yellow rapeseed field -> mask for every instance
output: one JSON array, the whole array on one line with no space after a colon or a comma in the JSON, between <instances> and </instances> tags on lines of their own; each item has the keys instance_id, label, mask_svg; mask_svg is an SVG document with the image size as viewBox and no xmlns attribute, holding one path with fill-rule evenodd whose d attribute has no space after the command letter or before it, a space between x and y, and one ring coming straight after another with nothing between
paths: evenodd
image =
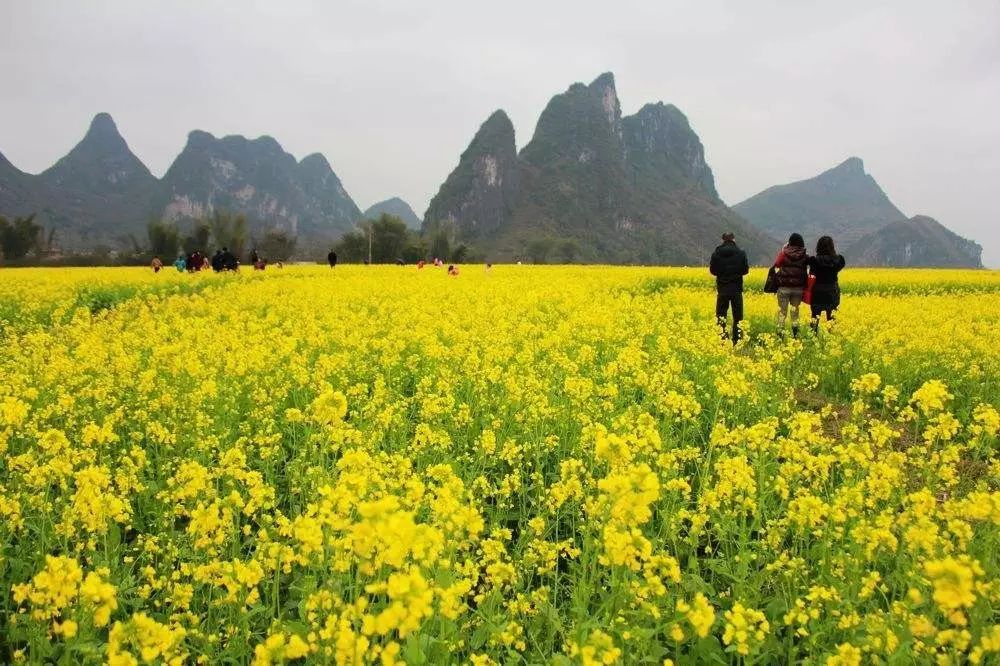
<instances>
[{"instance_id":1,"label":"yellow rapeseed field","mask_svg":"<svg viewBox=\"0 0 1000 666\"><path fill-rule=\"evenodd\" d=\"M131 269L2 269L0 277L0 662L77 664L290 663L353 664L996 663L1000 660L1000 307L1000 273L987 271L844 271L841 318L798 341L773 335L774 300L760 292L761 270L748 278L748 336L735 349L716 333L712 282L705 269L465 266L457 278L431 267L296 267L217 275Z\"/></svg>"}]
</instances>

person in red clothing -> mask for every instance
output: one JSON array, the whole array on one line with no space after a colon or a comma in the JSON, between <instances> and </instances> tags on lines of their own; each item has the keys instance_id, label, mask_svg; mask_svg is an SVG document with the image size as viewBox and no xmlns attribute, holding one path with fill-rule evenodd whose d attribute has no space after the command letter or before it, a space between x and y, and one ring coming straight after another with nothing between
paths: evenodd
<instances>
[{"instance_id":1,"label":"person in red clothing","mask_svg":"<svg viewBox=\"0 0 1000 666\"><path fill-rule=\"evenodd\" d=\"M797 337L799 333L799 308L802 302L803 293L807 284L807 254L803 237L797 233L792 233L787 242L778 253L774 263L778 285L777 293L778 309L776 320L776 327L779 335L783 335L789 307L791 308L792 335Z\"/></svg>"}]
</instances>

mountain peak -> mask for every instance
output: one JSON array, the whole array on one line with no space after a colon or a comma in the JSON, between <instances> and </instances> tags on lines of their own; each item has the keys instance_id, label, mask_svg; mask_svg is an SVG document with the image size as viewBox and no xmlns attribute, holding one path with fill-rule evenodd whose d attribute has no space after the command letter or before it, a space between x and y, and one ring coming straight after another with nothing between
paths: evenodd
<instances>
[{"instance_id":1,"label":"mountain peak","mask_svg":"<svg viewBox=\"0 0 1000 666\"><path fill-rule=\"evenodd\" d=\"M93 118L90 125L90 131L112 131L116 133L118 131L115 123L111 115L106 112L98 112Z\"/></svg>"},{"instance_id":2,"label":"mountain peak","mask_svg":"<svg viewBox=\"0 0 1000 666\"><path fill-rule=\"evenodd\" d=\"M747 219L775 236L783 237L793 232L803 233L808 239L830 234L838 243L849 244L863 236L889 224L906 219L905 215L892 203L873 177L864 171L864 162L859 157L851 157L840 164L806 180L774 186L734 206L735 210Z\"/></svg>"},{"instance_id":3,"label":"mountain peak","mask_svg":"<svg viewBox=\"0 0 1000 666\"><path fill-rule=\"evenodd\" d=\"M323 154L316 152L303 157L299 164L300 169L325 173L332 172L332 168L329 162Z\"/></svg>"},{"instance_id":4,"label":"mountain peak","mask_svg":"<svg viewBox=\"0 0 1000 666\"><path fill-rule=\"evenodd\" d=\"M495 126L499 128L503 128L510 127L513 133L513 124L507 113L502 109L497 109L491 114L483 124L482 127L491 126Z\"/></svg>"},{"instance_id":5,"label":"mountain peak","mask_svg":"<svg viewBox=\"0 0 1000 666\"><path fill-rule=\"evenodd\" d=\"M94 116L80 145L93 146L100 150L111 152L127 153L129 150L125 141L121 135L111 115L103 111Z\"/></svg>"},{"instance_id":6,"label":"mountain peak","mask_svg":"<svg viewBox=\"0 0 1000 666\"><path fill-rule=\"evenodd\" d=\"M155 183L155 179L144 164L132 153L109 113L102 112L94 116L84 137L70 152L42 174L50 185L61 187L69 186L96 195L102 192L130 192L135 188L144 191Z\"/></svg>"},{"instance_id":7,"label":"mountain peak","mask_svg":"<svg viewBox=\"0 0 1000 666\"><path fill-rule=\"evenodd\" d=\"M383 214L387 214L399 218L405 223L408 228L415 229L419 229L421 221L409 205L409 204L399 197L395 196L374 204L364 211L361 219L368 220L376 220Z\"/></svg>"},{"instance_id":8,"label":"mountain peak","mask_svg":"<svg viewBox=\"0 0 1000 666\"><path fill-rule=\"evenodd\" d=\"M613 73L609 71L601 74L592 81L588 87L592 89L598 89L608 87L615 89L615 78Z\"/></svg>"},{"instance_id":9,"label":"mountain peak","mask_svg":"<svg viewBox=\"0 0 1000 666\"><path fill-rule=\"evenodd\" d=\"M459 233L470 235L489 234L500 228L509 218L520 189L519 170L513 125L504 110L496 110L480 126L465 151L461 154L458 165L449 175L429 204L424 216L424 228L443 223L455 225Z\"/></svg>"},{"instance_id":10,"label":"mountain peak","mask_svg":"<svg viewBox=\"0 0 1000 666\"><path fill-rule=\"evenodd\" d=\"M648 187L683 188L693 183L698 185L713 203L719 201L712 172L705 159L703 145L684 114L675 105L658 102L644 105L637 113L623 119L626 153L630 166L636 174L644 174Z\"/></svg>"},{"instance_id":11,"label":"mountain peak","mask_svg":"<svg viewBox=\"0 0 1000 666\"><path fill-rule=\"evenodd\" d=\"M833 173L850 174L863 175L865 174L863 159L853 156L848 158L832 169L828 170L828 173Z\"/></svg>"}]
</instances>

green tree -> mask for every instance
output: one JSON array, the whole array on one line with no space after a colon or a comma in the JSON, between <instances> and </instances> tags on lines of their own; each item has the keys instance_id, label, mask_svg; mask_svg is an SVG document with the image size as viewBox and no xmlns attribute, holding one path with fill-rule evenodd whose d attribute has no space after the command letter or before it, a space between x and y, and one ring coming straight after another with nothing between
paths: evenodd
<instances>
[{"instance_id":1,"label":"green tree","mask_svg":"<svg viewBox=\"0 0 1000 666\"><path fill-rule=\"evenodd\" d=\"M182 248L185 254L189 254L197 250L208 254L209 250L208 246L212 230L207 221L203 220L196 220L193 224L191 233L184 238L182 244Z\"/></svg>"},{"instance_id":2,"label":"green tree","mask_svg":"<svg viewBox=\"0 0 1000 666\"><path fill-rule=\"evenodd\" d=\"M247 219L242 213L234 215L228 212L216 210L209 223L213 240L217 247L226 247L239 258L243 257L247 238Z\"/></svg>"},{"instance_id":3,"label":"green tree","mask_svg":"<svg viewBox=\"0 0 1000 666\"><path fill-rule=\"evenodd\" d=\"M546 262L551 251L554 245L553 239L546 237L539 237L528 242L526 246L526 251L532 262L538 264Z\"/></svg>"},{"instance_id":4,"label":"green tree","mask_svg":"<svg viewBox=\"0 0 1000 666\"><path fill-rule=\"evenodd\" d=\"M467 261L470 253L469 245L464 244L459 244L452 252L450 260L455 263L463 263Z\"/></svg>"},{"instance_id":5,"label":"green tree","mask_svg":"<svg viewBox=\"0 0 1000 666\"><path fill-rule=\"evenodd\" d=\"M383 213L378 220L371 223L372 241L372 262L377 263L391 263L402 257L408 238L408 230L404 222L398 217Z\"/></svg>"},{"instance_id":6,"label":"green tree","mask_svg":"<svg viewBox=\"0 0 1000 666\"><path fill-rule=\"evenodd\" d=\"M579 244L574 240L568 239L561 242L558 249L559 255L563 263L570 264L575 261L579 253Z\"/></svg>"},{"instance_id":7,"label":"green tree","mask_svg":"<svg viewBox=\"0 0 1000 666\"><path fill-rule=\"evenodd\" d=\"M31 214L27 217L15 217L14 221L10 222L4 218L0 217L0 248L5 259L22 259L31 251L39 248L42 227L34 222L35 215Z\"/></svg>"},{"instance_id":8,"label":"green tree","mask_svg":"<svg viewBox=\"0 0 1000 666\"><path fill-rule=\"evenodd\" d=\"M282 230L269 230L264 235L257 249L260 256L270 262L277 261L287 261L294 253L297 239Z\"/></svg>"},{"instance_id":9,"label":"green tree","mask_svg":"<svg viewBox=\"0 0 1000 666\"><path fill-rule=\"evenodd\" d=\"M338 260L347 263L359 263L365 261L368 255L368 238L366 234L360 231L353 231L345 234L336 245L334 248L338 255Z\"/></svg>"},{"instance_id":10,"label":"green tree","mask_svg":"<svg viewBox=\"0 0 1000 666\"><path fill-rule=\"evenodd\" d=\"M172 258L176 255L181 244L180 234L176 226L172 223L161 220L155 220L150 222L147 228L147 233L149 242L150 254L164 258Z\"/></svg>"},{"instance_id":11,"label":"green tree","mask_svg":"<svg viewBox=\"0 0 1000 666\"><path fill-rule=\"evenodd\" d=\"M419 233L411 232L408 235L407 243L403 250L402 257L407 263L415 263L428 257L428 247L425 239Z\"/></svg>"}]
</instances>

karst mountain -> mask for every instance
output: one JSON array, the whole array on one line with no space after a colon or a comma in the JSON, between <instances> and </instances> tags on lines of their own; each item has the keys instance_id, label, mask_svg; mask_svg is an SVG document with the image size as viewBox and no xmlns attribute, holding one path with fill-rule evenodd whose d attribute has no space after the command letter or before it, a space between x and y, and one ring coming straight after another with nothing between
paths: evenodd
<instances>
[{"instance_id":1,"label":"karst mountain","mask_svg":"<svg viewBox=\"0 0 1000 666\"><path fill-rule=\"evenodd\" d=\"M149 220L166 219L181 223L222 210L247 215L253 232L279 228L297 237L302 246L326 244L353 228L361 213L324 156L314 153L298 161L268 135L253 140L240 136L216 137L199 129L191 132L185 145L162 179L157 179L131 151L108 113L96 114L83 140L53 166L37 176L20 171L0 154L0 216L36 214L38 222L55 231L55 245L66 251L88 251L100 246L127 248L144 241Z\"/></svg>"},{"instance_id":2,"label":"karst mountain","mask_svg":"<svg viewBox=\"0 0 1000 666\"><path fill-rule=\"evenodd\" d=\"M733 231L754 262L768 263L779 243L796 230L812 244L819 235L830 234L852 264L907 266L981 266L981 247L925 216L908 217L898 209L856 156L812 178L770 188L730 208L721 200L701 140L678 107L660 102L645 104L636 113L623 116L613 74L603 73L589 84L577 83L553 97L542 111L530 141L518 151L513 123L504 111L497 110L484 121L432 199L421 221L406 202L394 196L361 212L324 156L314 152L298 161L272 137L217 136L195 129L163 177L157 179L131 150L108 113L96 114L82 140L54 165L38 175L22 172L0 153L0 216L32 215L53 235L55 248L82 253L99 247L129 249L145 242L149 220L168 219L182 225L220 210L247 215L252 234L280 228L296 238L301 257L316 253L364 220L388 213L429 234L446 234L453 247L463 243L488 260L703 265L724 231Z\"/></svg>"},{"instance_id":3,"label":"karst mountain","mask_svg":"<svg viewBox=\"0 0 1000 666\"><path fill-rule=\"evenodd\" d=\"M468 243L496 260L521 259L615 263L704 264L722 233L731 229L753 258L762 262L775 241L745 222L719 199L701 141L682 112L671 104L646 104L635 114L623 117L613 75L605 72L588 85L578 83L552 98L541 114L531 141L518 152L512 122L502 110L492 114L481 126L430 204L424 216L424 229L446 229L457 242Z\"/></svg>"},{"instance_id":4,"label":"karst mountain","mask_svg":"<svg viewBox=\"0 0 1000 666\"><path fill-rule=\"evenodd\" d=\"M852 157L813 178L769 188L734 206L735 211L767 233L782 239L794 232L802 233L810 247L821 235L831 235L849 262L855 265L918 267L944 266L981 267L981 247L974 242L958 236L930 217L919 215L909 218L895 206L858 157Z\"/></svg>"},{"instance_id":5,"label":"karst mountain","mask_svg":"<svg viewBox=\"0 0 1000 666\"><path fill-rule=\"evenodd\" d=\"M375 203L364 211L361 216L361 220L374 220L385 214L398 218L404 222L409 229L419 229L421 225L421 220L408 203L399 197L391 197L391 198Z\"/></svg>"}]
</instances>

